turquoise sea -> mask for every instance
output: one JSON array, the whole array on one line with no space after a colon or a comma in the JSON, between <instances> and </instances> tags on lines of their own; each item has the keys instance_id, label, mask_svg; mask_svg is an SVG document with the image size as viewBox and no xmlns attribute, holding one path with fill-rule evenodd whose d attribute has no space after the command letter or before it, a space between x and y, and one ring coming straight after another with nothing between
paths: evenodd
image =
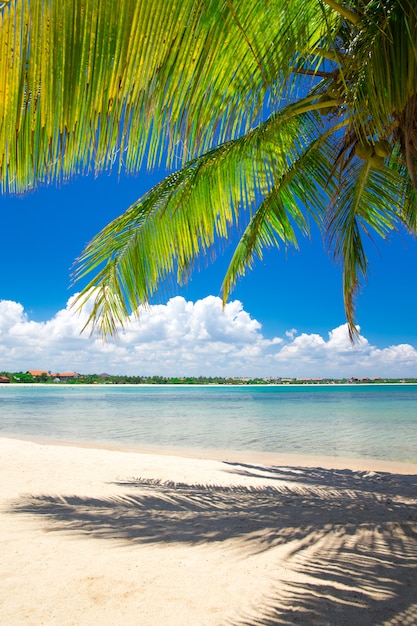
<instances>
[{"instance_id":1,"label":"turquoise sea","mask_svg":"<svg viewBox=\"0 0 417 626\"><path fill-rule=\"evenodd\" d=\"M0 390L0 435L54 441L77 442L98 445L200 449L212 449L374 458L417 463L417 385L241 386L81 386L62 385L49 386L1 385Z\"/></svg>"}]
</instances>

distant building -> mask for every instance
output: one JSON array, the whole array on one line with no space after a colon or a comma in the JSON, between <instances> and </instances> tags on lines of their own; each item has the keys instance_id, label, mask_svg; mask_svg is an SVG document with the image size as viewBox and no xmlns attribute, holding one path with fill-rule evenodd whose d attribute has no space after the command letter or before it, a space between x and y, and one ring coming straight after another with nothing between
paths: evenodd
<instances>
[{"instance_id":1,"label":"distant building","mask_svg":"<svg viewBox=\"0 0 417 626\"><path fill-rule=\"evenodd\" d=\"M69 380L77 379L80 375L76 372L51 373L51 371L41 370L28 370L27 373L34 377L38 377L44 375L49 377L54 378L54 382L66 382Z\"/></svg>"},{"instance_id":2,"label":"distant building","mask_svg":"<svg viewBox=\"0 0 417 626\"><path fill-rule=\"evenodd\" d=\"M60 382L66 382L69 380L73 380L78 378L80 375L76 372L69 372L65 373L58 373L54 374L55 377L60 379Z\"/></svg>"},{"instance_id":3,"label":"distant building","mask_svg":"<svg viewBox=\"0 0 417 626\"><path fill-rule=\"evenodd\" d=\"M0 383L10 383L10 378L5 376L0 376Z\"/></svg>"}]
</instances>

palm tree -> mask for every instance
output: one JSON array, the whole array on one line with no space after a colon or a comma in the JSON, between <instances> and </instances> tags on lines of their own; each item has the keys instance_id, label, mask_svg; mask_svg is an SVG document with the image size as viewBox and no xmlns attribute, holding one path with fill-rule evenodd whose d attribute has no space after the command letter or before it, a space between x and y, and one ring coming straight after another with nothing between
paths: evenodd
<instances>
[{"instance_id":1,"label":"palm tree","mask_svg":"<svg viewBox=\"0 0 417 626\"><path fill-rule=\"evenodd\" d=\"M413 0L352 0L348 7L339 0L184 0L180 2L120 0L115 11L111 0L68 0L37 2L10 0L0 8L1 180L4 189L20 192L41 182L60 181L75 173L112 168L131 170L163 164L173 172L97 235L81 254L74 279L94 274L77 299L80 307L94 296L90 321L103 335L111 334L170 277L185 282L196 261L239 228L241 235L222 286L225 302L235 283L268 246L297 246L297 237L308 234L311 221L317 222L335 258L342 261L345 309L352 339L355 335L354 298L367 273L366 237L385 236L402 223L411 233L416 233L417 83L417 8Z\"/></svg>"}]
</instances>

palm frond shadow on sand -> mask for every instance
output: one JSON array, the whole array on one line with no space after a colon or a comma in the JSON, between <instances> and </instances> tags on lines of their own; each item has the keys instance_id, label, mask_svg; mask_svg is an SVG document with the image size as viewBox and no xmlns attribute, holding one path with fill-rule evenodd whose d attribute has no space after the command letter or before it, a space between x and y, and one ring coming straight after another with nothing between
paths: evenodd
<instances>
[{"instance_id":1,"label":"palm frond shadow on sand","mask_svg":"<svg viewBox=\"0 0 417 626\"><path fill-rule=\"evenodd\" d=\"M249 476L260 480L259 486L230 486L185 484L133 478L116 484L126 492L107 498L94 498L77 495L30 495L19 500L13 507L13 513L42 517L49 530L69 532L100 538L140 544L188 544L215 543L238 551L242 557L285 545L289 546L285 562L277 563L277 569L287 573L277 581L276 594L266 598L255 614L242 615L233 625L338 624L383 625L417 624L417 476L400 476L389 474L315 468L281 468L225 463L224 470L238 477ZM381 622L381 610L385 617Z\"/></svg>"}]
</instances>

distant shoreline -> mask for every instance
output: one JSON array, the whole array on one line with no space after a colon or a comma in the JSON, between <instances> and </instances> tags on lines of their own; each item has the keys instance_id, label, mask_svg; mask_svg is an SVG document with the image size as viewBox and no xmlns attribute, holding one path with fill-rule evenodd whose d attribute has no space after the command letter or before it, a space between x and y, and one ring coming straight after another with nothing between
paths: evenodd
<instances>
[{"instance_id":1,"label":"distant shoreline","mask_svg":"<svg viewBox=\"0 0 417 626\"><path fill-rule=\"evenodd\" d=\"M169 387L177 388L178 387L240 387L252 387L256 388L263 387L334 387L338 386L343 387L357 387L406 386L417 386L417 380L414 382L410 381L402 382L395 381L391 382L387 381L381 382L348 382L304 383L224 383L123 383L84 383L80 382L74 383L63 382L59 383L40 383L35 382L31 383L0 383L0 388L15 387L66 387L90 387L94 388L101 387L130 387L134 388L143 387L147 387L151 388L158 387L164 388Z\"/></svg>"}]
</instances>

